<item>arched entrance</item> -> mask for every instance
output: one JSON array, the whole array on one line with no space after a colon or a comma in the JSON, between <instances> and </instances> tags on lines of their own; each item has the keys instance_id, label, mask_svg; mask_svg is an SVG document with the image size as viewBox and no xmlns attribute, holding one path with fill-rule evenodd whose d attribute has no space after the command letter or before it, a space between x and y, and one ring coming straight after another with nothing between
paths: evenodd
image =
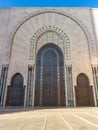
<instances>
[{"instance_id":1,"label":"arched entrance","mask_svg":"<svg viewBox=\"0 0 98 130\"><path fill-rule=\"evenodd\" d=\"M7 103L6 104L10 106L22 106L24 103L24 93L23 80L23 76L20 74L19 73L15 74L12 78L11 82L11 86L8 87L7 96Z\"/></svg>"},{"instance_id":2,"label":"arched entrance","mask_svg":"<svg viewBox=\"0 0 98 130\"><path fill-rule=\"evenodd\" d=\"M93 106L94 105L93 94L92 86L89 85L89 81L87 76L84 74L82 73L78 75L77 80L77 85L75 89L76 97L76 105L79 106Z\"/></svg>"},{"instance_id":3,"label":"arched entrance","mask_svg":"<svg viewBox=\"0 0 98 130\"><path fill-rule=\"evenodd\" d=\"M39 51L37 55L36 68L36 72L35 89L35 106L50 106L65 105L65 95L64 72L64 60L62 51L55 45L50 43L42 47Z\"/></svg>"}]
</instances>

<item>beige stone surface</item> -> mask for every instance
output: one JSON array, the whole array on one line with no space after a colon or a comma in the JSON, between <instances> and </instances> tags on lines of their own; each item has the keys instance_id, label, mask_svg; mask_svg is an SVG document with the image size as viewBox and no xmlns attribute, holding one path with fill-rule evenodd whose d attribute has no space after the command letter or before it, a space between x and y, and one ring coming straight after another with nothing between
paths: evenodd
<instances>
[{"instance_id":1,"label":"beige stone surface","mask_svg":"<svg viewBox=\"0 0 98 130\"><path fill-rule=\"evenodd\" d=\"M67 62L65 58L66 65L67 64L72 64L73 68L73 84L76 85L76 78L79 73L84 73L84 72L88 75L90 80L90 84L93 85L92 73L91 70L90 66L91 62L92 53L96 53L96 48L93 52L89 51L89 49L90 43L87 42L91 39L92 44L95 46L95 40L91 15L91 11L90 8L11 8L9 9L1 9L0 12L0 29L1 27L0 34L0 47L1 51L0 52L1 56L0 65L1 66L6 63L10 64L9 69L7 84L8 85L10 84L10 80L13 75L18 72L22 73L24 76L24 84L26 87L27 83L27 68L28 64L35 64L35 61L29 61L30 41L32 36L36 31L42 27L47 26L53 26L61 28L68 36L70 40L71 46L71 60ZM18 33L16 33L12 43L11 41L10 41L13 36L13 33L16 29ZM88 31L87 32L87 37L84 32L83 28ZM18 30L17 29L21 23L23 23L21 27ZM52 13L48 13L47 10L52 10ZM10 59L8 58L9 54L10 53L11 53L11 55ZM43 9L45 13L38 14L41 12L43 12ZM55 9L57 12L61 12L59 13L55 13ZM10 51L11 45L12 47L12 51ZM29 18L27 21L24 20L27 18ZM28 17L31 15L32 17L30 18ZM64 12L65 16L61 14L63 14ZM82 59L82 64L81 65L81 61ZM21 69L21 65L23 65L22 67ZM90 55L90 57L89 58L89 53ZM54 14L53 12L54 9ZM33 15L36 14L35 16ZM88 41L87 39L88 36ZM66 47L66 42L65 45ZM13 46L12 45L13 42Z\"/></svg>"},{"instance_id":2,"label":"beige stone surface","mask_svg":"<svg viewBox=\"0 0 98 130\"><path fill-rule=\"evenodd\" d=\"M92 15L94 28L95 37L97 41L97 48L98 46L98 9L97 8L93 8L95 9L92 9Z\"/></svg>"},{"instance_id":3,"label":"beige stone surface","mask_svg":"<svg viewBox=\"0 0 98 130\"><path fill-rule=\"evenodd\" d=\"M96 101L94 83L91 65L98 65L98 30L97 32L98 24L98 9L84 8L10 8L6 9L0 9L0 73L1 75L2 64L9 64L9 66L6 84L5 91L4 100L4 104L5 106L7 91L7 86L10 86L13 75L17 73L21 73L23 75L24 81L24 86L28 87L28 65L32 65L33 68L34 66L34 74L35 76L36 68L36 60L37 50L40 48L37 48L37 43L38 39L42 34L43 33L39 33L39 34L36 38L34 44L34 48L32 51L35 55L33 56L33 60L29 60L30 52L30 47L32 36L42 28L51 26L57 28L57 27L63 31L68 36L70 43L71 59L69 60L66 59L66 41L64 41L64 46L62 50L64 53L64 68L66 71L66 65L71 65L72 67L72 80L73 84L74 102L74 106L75 104L75 99L74 86L78 85L77 84L76 82L77 76L81 73L82 73L86 74L89 80L90 85L93 86L94 104L96 107ZM32 86L34 91L35 85L34 81ZM61 33L54 31L60 36L61 36ZM48 43L42 41L43 45L47 44ZM34 76L34 80L35 82L35 78ZM66 72L63 73L66 74ZM33 96L34 98L34 93Z\"/></svg>"},{"instance_id":4,"label":"beige stone surface","mask_svg":"<svg viewBox=\"0 0 98 130\"><path fill-rule=\"evenodd\" d=\"M90 46L88 42L87 38L84 32L80 26L78 25L82 23L82 28L83 26L87 31L88 29L88 35L90 32L91 36L87 36L95 43L95 39L93 29L93 22L91 16L91 10L88 8L12 8L8 9L1 9L0 12L0 40L0 61L1 65L0 66L5 63L10 63L9 70L7 86L10 82L10 78L17 72L21 72L24 76L24 83L26 86L27 82L27 69L26 69L29 63L34 63L34 61L32 62L29 61L29 52L30 46L29 48L31 38L34 33L40 28L46 26L55 26L61 28L68 36L70 40L71 46L71 55L72 59L70 62L66 61L66 63L71 64L72 64L73 68L73 83L76 84L76 77L80 72L84 73L85 72L88 76L89 74L90 81L92 86L93 85L92 76L91 72L90 65L89 53L91 54L93 52L89 52L88 46ZM68 16L70 17L64 16L61 14L50 12L52 13L42 13L35 16L34 17L34 13L36 14L43 11L43 10L47 12L47 10L52 10L64 13L69 15ZM13 37L13 33L23 21L25 21L19 29L18 29L17 33L16 33L13 41L12 52L7 51L11 48L12 41L8 41ZM29 17L30 14L32 14L30 19L26 21L24 20ZM11 55L10 59L7 59L9 53L11 53ZM85 67L81 64L81 59L82 59L82 61L85 65ZM96 53L96 50L93 51ZM21 63L22 65L22 70L21 67ZM74 20L71 19L75 18L74 19Z\"/></svg>"},{"instance_id":5,"label":"beige stone surface","mask_svg":"<svg viewBox=\"0 0 98 130\"><path fill-rule=\"evenodd\" d=\"M98 107L91 107L73 108L67 108L63 107L59 108L33 108L18 108L12 107L14 108L9 108L1 109L0 112L0 130L37 130L98 130Z\"/></svg>"},{"instance_id":6,"label":"beige stone surface","mask_svg":"<svg viewBox=\"0 0 98 130\"><path fill-rule=\"evenodd\" d=\"M71 60L67 62L65 58L66 65L67 64L72 64L73 68L73 82L75 86L76 84L76 78L79 73L84 73L84 72L88 75L89 75L90 80L90 84L93 85L92 74L90 67L90 62L89 53L90 53L90 57L92 57L92 53L93 52L89 52L89 44L87 38L83 29L82 28L84 28L84 24L87 28L89 33L91 33L91 39L94 40L93 34L92 23L90 14L90 10L87 8L88 9L79 8L81 9L74 8L76 9L68 8L58 8L54 9L54 12L50 13L47 12L47 8L45 13L38 14L37 13L37 12L41 12L46 9L44 8L17 8L18 9L13 8L12 9L6 10L1 10L2 15L1 16L5 15L5 17L0 19L3 21L1 27L2 27L4 31L3 36L1 40L5 47L4 52L2 53L3 57L2 58L2 62L5 63L7 62L6 57L5 55L9 56L9 53L11 53L10 62L8 77L7 82L7 86L8 84L9 86L11 77L16 73L19 72L24 75L24 85L27 85L27 69L28 64L35 64L35 61L29 61L30 43L31 38L33 34L41 28L45 26L53 26L61 28L68 36L70 41L71 47ZM21 23L23 23L17 31L17 32L14 37L13 42L9 43L9 35L11 33L16 29L17 29L20 24ZM55 9L59 12L64 12L65 16L61 14L55 13ZM10 49L12 45L12 49L7 55L6 52L9 47ZM7 23L7 27L5 27L5 20ZM26 21L25 22L26 17L30 19ZM53 8L49 8L48 10L53 10ZM31 18L28 16L32 13ZM7 13L7 10L10 16L9 15L9 18ZM35 16L34 17L33 13L37 14ZM80 26L79 23L84 23ZM84 65L84 67L81 63L81 60ZM7 16L9 19L10 20L7 20ZM18 25L17 28L14 26ZM68 12L68 16L66 15ZM65 45L66 47L66 43L64 43ZM21 69L21 65L23 65L22 67ZM88 22L88 23L85 22L89 21ZM12 33L11 36L13 36ZM6 48L7 45L8 48ZM23 22L19 22L20 21L21 21ZM82 25L83 27L81 28ZM66 54L65 57L66 59Z\"/></svg>"}]
</instances>

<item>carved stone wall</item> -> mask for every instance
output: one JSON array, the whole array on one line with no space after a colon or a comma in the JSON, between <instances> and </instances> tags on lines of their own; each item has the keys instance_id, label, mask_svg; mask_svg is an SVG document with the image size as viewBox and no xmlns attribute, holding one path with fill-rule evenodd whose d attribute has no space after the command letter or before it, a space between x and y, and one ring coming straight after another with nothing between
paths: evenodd
<instances>
[{"instance_id":1,"label":"carved stone wall","mask_svg":"<svg viewBox=\"0 0 98 130\"><path fill-rule=\"evenodd\" d=\"M11 78L14 74L19 72L23 75L24 79L24 85L30 87L29 83L28 82L28 66L33 66L33 70L32 72L34 76L34 81L31 86L34 87L35 78L36 60L37 53L40 48L48 43L53 43L59 47L62 51L64 55L64 64L65 68L68 67L67 70L69 74L68 78L68 73L66 78L70 80L68 82L67 84L73 85L73 86L76 85L76 78L79 73L84 73L88 76L89 74L90 84L90 85L94 86L91 64L97 64L98 60L98 56L97 43L95 37L95 32L93 27L94 21L94 17L92 17L91 13L93 9L85 8L86 9L80 8L26 8L12 8L10 9L1 9L0 12L0 67L0 73L2 70L2 64L9 64L8 74L7 79L6 85L9 86L10 84ZM33 104L31 103L33 100L33 96L31 101L30 96L31 93L28 92L28 104ZM68 93L68 100L70 100L70 102L72 98ZM71 87L68 91L68 92L72 92L72 85ZM75 100L74 95L74 90L73 93L73 97ZM32 89L33 93L35 92ZM1 75L1 79L2 81L2 77ZM29 91L28 89L25 90ZM71 67L68 66L70 65ZM6 91L6 87L5 90ZM6 96L6 92L5 93Z\"/></svg>"},{"instance_id":2,"label":"carved stone wall","mask_svg":"<svg viewBox=\"0 0 98 130\"><path fill-rule=\"evenodd\" d=\"M62 49L63 53L66 53L66 58L68 61L71 57L71 53L70 50L71 52L70 46L71 48L69 39L65 32L61 30L62 29L54 26L45 26L41 28L35 33L34 34L31 39L30 46L30 53L29 58L30 60L34 60L34 51L36 50L36 52L44 45L48 43L53 43L55 44ZM34 48L37 48L37 51L36 49Z\"/></svg>"}]
</instances>

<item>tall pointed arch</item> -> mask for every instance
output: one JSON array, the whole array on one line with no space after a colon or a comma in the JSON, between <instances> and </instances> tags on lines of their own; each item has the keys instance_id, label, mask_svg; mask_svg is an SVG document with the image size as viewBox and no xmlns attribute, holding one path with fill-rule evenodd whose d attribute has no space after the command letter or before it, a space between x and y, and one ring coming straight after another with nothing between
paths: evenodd
<instances>
[{"instance_id":1,"label":"tall pointed arch","mask_svg":"<svg viewBox=\"0 0 98 130\"><path fill-rule=\"evenodd\" d=\"M64 66L64 59L63 54L60 48L55 45L51 43L48 44L42 47L39 51L37 55L36 70L36 74L35 91L35 106L52 106L65 105L65 89Z\"/></svg>"},{"instance_id":2,"label":"tall pointed arch","mask_svg":"<svg viewBox=\"0 0 98 130\"><path fill-rule=\"evenodd\" d=\"M24 81L23 77L20 73L16 73L12 78L11 80L11 84L8 88L7 95L7 100L6 105L11 106L23 106L24 104L24 90L23 81Z\"/></svg>"},{"instance_id":3,"label":"tall pointed arch","mask_svg":"<svg viewBox=\"0 0 98 130\"><path fill-rule=\"evenodd\" d=\"M94 104L93 93L92 86L90 86L88 77L83 73L82 73L78 75L77 78L77 86L75 90L76 96L76 105L79 106L93 106Z\"/></svg>"}]
</instances>

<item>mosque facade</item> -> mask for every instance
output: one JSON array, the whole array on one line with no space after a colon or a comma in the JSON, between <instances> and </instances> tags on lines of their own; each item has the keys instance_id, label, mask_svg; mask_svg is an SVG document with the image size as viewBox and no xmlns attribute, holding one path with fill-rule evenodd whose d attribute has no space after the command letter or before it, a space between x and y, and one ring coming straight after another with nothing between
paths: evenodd
<instances>
[{"instance_id":1,"label":"mosque facade","mask_svg":"<svg viewBox=\"0 0 98 130\"><path fill-rule=\"evenodd\" d=\"M0 106L37 106L63 106L67 107L88 106L98 106L98 9L90 8L9 8L5 9L0 9Z\"/></svg>"}]
</instances>

